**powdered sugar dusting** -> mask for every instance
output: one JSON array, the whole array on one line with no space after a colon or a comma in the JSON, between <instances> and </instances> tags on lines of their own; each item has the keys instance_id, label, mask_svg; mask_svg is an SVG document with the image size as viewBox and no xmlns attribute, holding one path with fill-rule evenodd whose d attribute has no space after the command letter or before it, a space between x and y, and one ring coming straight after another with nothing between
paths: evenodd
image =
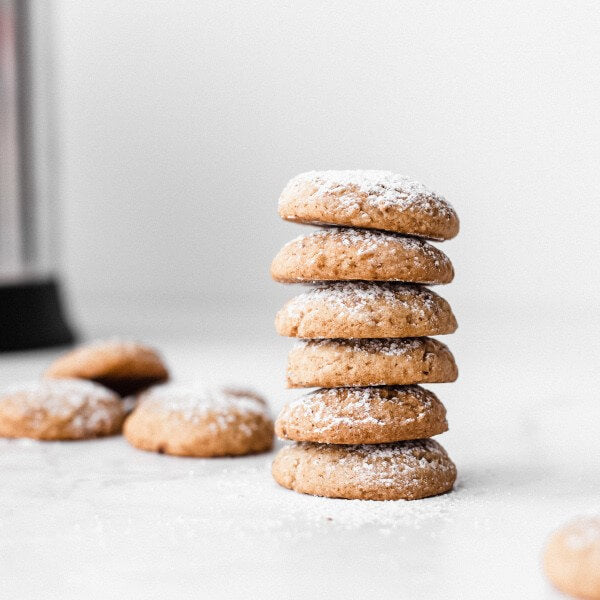
<instances>
[{"instance_id":1,"label":"powdered sugar dusting","mask_svg":"<svg viewBox=\"0 0 600 600\"><path fill-rule=\"evenodd\" d=\"M377 303L385 303L391 308L401 306L421 318L425 318L425 309L432 312L435 308L437 295L426 288L416 285L392 283L340 282L316 284L309 290L291 299L282 310L291 318L301 318L309 306L326 303L328 307L333 307L341 318L351 318L357 320L367 320L372 317L366 310Z\"/></svg>"},{"instance_id":2,"label":"powdered sugar dusting","mask_svg":"<svg viewBox=\"0 0 600 600\"><path fill-rule=\"evenodd\" d=\"M298 340L294 347L298 349L307 349L315 347L332 347L338 350L350 353L360 352L372 354L382 354L388 356L401 356L406 354L423 346L425 341L421 338L368 338L366 339L344 339Z\"/></svg>"},{"instance_id":3,"label":"powdered sugar dusting","mask_svg":"<svg viewBox=\"0 0 600 600\"><path fill-rule=\"evenodd\" d=\"M311 240L316 240L322 242L330 241L345 247L354 249L359 256L373 253L382 248L388 248L393 253L399 249L406 252L418 252L437 260L443 256L448 262L449 260L443 253L427 242L419 238L404 236L397 234L368 229L339 227L324 227L310 233L298 236L286 244L284 248Z\"/></svg>"},{"instance_id":4,"label":"powdered sugar dusting","mask_svg":"<svg viewBox=\"0 0 600 600\"><path fill-rule=\"evenodd\" d=\"M47 416L66 421L71 420L70 425L76 431L95 430L113 421L116 414L123 410L119 397L111 391L101 385L85 380L64 378L33 381L12 385L0 391L0 405L10 405L11 414L24 418L44 420Z\"/></svg>"},{"instance_id":5,"label":"powdered sugar dusting","mask_svg":"<svg viewBox=\"0 0 600 600\"><path fill-rule=\"evenodd\" d=\"M13 399L26 411L33 408L43 408L46 412L59 417L67 415L74 409L80 408L87 404L97 404L104 401L118 400L118 396L103 386L86 380L65 378L61 379L32 381L9 386L0 391L0 403Z\"/></svg>"},{"instance_id":6,"label":"powdered sugar dusting","mask_svg":"<svg viewBox=\"0 0 600 600\"><path fill-rule=\"evenodd\" d=\"M401 404L411 395L418 403L411 403L412 409L416 408L416 412L408 412L406 417L401 420L395 420L396 424L407 425L423 418L432 405L431 398L425 390L417 386L386 388L388 390L393 389L393 394L383 394L383 388L375 387L365 387L334 389L320 389L305 395L287 404L282 411L279 420L286 421L296 415L309 419L312 431L320 433L332 430L345 425L349 426L370 425L384 427L390 424L389 418L383 419L373 416L373 405L386 403Z\"/></svg>"},{"instance_id":7,"label":"powdered sugar dusting","mask_svg":"<svg viewBox=\"0 0 600 600\"><path fill-rule=\"evenodd\" d=\"M176 413L191 422L197 422L210 415L215 418L216 427L221 423L224 428L229 422L236 420L239 415L251 415L269 418L268 409L264 401L253 392L244 393L237 389L233 390L170 384L163 384L149 389L140 395L138 406L144 409L149 409L171 414Z\"/></svg>"},{"instance_id":8,"label":"powdered sugar dusting","mask_svg":"<svg viewBox=\"0 0 600 600\"><path fill-rule=\"evenodd\" d=\"M417 210L426 214L441 214L447 217L455 216L454 210L446 199L412 178L382 170L330 170L328 171L312 171L300 174L289 181L280 199L280 206L285 205L285 199L308 185L314 185L315 189L312 195L333 194L337 196L340 208L353 213L360 209L359 200L365 198L374 207L394 206L404 210Z\"/></svg>"},{"instance_id":9,"label":"powdered sugar dusting","mask_svg":"<svg viewBox=\"0 0 600 600\"><path fill-rule=\"evenodd\" d=\"M566 531L565 542L568 547L573 550L584 550L592 547L596 547L600 553L600 517L590 517L586 518L582 518L567 526Z\"/></svg>"},{"instance_id":10,"label":"powdered sugar dusting","mask_svg":"<svg viewBox=\"0 0 600 600\"><path fill-rule=\"evenodd\" d=\"M330 476L334 476L338 471L340 467L349 467L352 471L352 476L362 484L389 487L397 486L399 479L405 479L409 477L408 483L412 482L412 475L419 471L427 471L450 472L456 469L444 450L436 441L430 439L408 441L384 444L355 445L339 446L327 444L319 445L303 442L297 442L295 446L312 452L321 449L326 453L328 459L325 465L325 471Z\"/></svg>"}]
</instances>

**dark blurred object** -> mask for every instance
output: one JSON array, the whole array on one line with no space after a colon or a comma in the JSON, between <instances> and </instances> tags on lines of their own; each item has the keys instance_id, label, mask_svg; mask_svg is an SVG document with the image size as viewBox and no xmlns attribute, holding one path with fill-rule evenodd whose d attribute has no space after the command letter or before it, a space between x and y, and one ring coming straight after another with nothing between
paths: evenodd
<instances>
[{"instance_id":1,"label":"dark blurred object","mask_svg":"<svg viewBox=\"0 0 600 600\"><path fill-rule=\"evenodd\" d=\"M0 285L0 305L2 313L0 317L0 351L22 350L38 347L67 344L73 342L73 337L62 314L59 290L55 281L50 280L46 282L34 282L15 285Z\"/></svg>"},{"instance_id":2,"label":"dark blurred object","mask_svg":"<svg viewBox=\"0 0 600 600\"><path fill-rule=\"evenodd\" d=\"M62 312L56 269L57 254L55 178L52 123L51 60L49 37L51 30L49 3L24 0L0 0L0 350L4 351L39 347L69 343L74 339Z\"/></svg>"}]
</instances>

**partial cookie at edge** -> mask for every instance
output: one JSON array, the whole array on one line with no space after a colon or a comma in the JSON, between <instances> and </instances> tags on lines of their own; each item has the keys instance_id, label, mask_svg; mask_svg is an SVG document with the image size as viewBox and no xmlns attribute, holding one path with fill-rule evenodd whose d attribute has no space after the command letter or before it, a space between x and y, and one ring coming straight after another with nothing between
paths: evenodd
<instances>
[{"instance_id":1,"label":"partial cookie at edge","mask_svg":"<svg viewBox=\"0 0 600 600\"><path fill-rule=\"evenodd\" d=\"M600 600L600 516L580 518L562 527L551 536L544 553L544 569L549 579L556 588L571 596L596 600Z\"/></svg>"}]
</instances>

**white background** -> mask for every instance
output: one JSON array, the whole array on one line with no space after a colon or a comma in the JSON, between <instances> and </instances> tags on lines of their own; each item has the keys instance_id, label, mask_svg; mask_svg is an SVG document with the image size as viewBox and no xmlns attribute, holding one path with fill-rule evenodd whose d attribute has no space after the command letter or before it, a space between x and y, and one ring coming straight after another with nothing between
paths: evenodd
<instances>
[{"instance_id":1,"label":"white background","mask_svg":"<svg viewBox=\"0 0 600 600\"><path fill-rule=\"evenodd\" d=\"M595 2L313 2L79 1L57 0L55 9L57 101L62 152L60 177L63 223L63 266L76 309L85 322L92 303L163 299L169 306L256 302L271 313L290 292L268 281L268 264L282 243L300 231L277 220L276 199L287 180L300 171L330 168L384 168L411 175L443 194L457 207L463 225L459 239L443 246L455 263L458 278L446 295L464 307L473 303L512 306L547 304L564 316L567 304L586 305L599 292L600 278L595 264L600 251L598 191L600 187L600 84L598 73L600 12ZM551 312L546 327L558 316Z\"/></svg>"},{"instance_id":2,"label":"white background","mask_svg":"<svg viewBox=\"0 0 600 600\"><path fill-rule=\"evenodd\" d=\"M278 220L275 203L285 182L299 171L330 168L384 168L411 175L447 196L461 216L462 234L442 246L456 265L455 283L436 290L451 301L461 327L447 340L462 370L459 382L434 388L448 407L450 430L441 440L459 467L460 481L454 494L422 503L371 506L299 496L277 488L268 474L271 455L235 461L189 461L138 453L119 438L74 446L4 444L1 507L10 513L3 538L11 572L8 591L64 596L64 580L78 596L183 597L234 595L228 585L247 597L450 597L554 598L541 574L539 556L548 533L564 520L598 508L598 343L600 138L598 61L600 16L596 2L189 2L55 0L54 29L57 124L60 135L61 266L75 322L84 335L136 335L161 347L176 377L248 383L267 393L275 410L294 393L282 389L288 340L276 338L271 319L293 289L270 282L268 264L281 245L303 229ZM12 356L3 362L1 381L35 377L54 355ZM39 577L30 577L28 557L40 558Z\"/></svg>"}]
</instances>

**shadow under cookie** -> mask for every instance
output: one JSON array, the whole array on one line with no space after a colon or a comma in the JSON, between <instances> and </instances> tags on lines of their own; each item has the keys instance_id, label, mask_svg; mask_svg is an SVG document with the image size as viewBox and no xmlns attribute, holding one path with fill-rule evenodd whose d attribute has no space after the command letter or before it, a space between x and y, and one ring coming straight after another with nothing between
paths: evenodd
<instances>
[{"instance_id":1,"label":"shadow under cookie","mask_svg":"<svg viewBox=\"0 0 600 600\"><path fill-rule=\"evenodd\" d=\"M151 386L168 380L169 374L163 361L157 351L140 343L116 340L109 340L92 343L78 347L57 359L47 370L44 375L47 378L68 377L85 379L97 382L114 391L122 397L137 393Z\"/></svg>"}]
</instances>

